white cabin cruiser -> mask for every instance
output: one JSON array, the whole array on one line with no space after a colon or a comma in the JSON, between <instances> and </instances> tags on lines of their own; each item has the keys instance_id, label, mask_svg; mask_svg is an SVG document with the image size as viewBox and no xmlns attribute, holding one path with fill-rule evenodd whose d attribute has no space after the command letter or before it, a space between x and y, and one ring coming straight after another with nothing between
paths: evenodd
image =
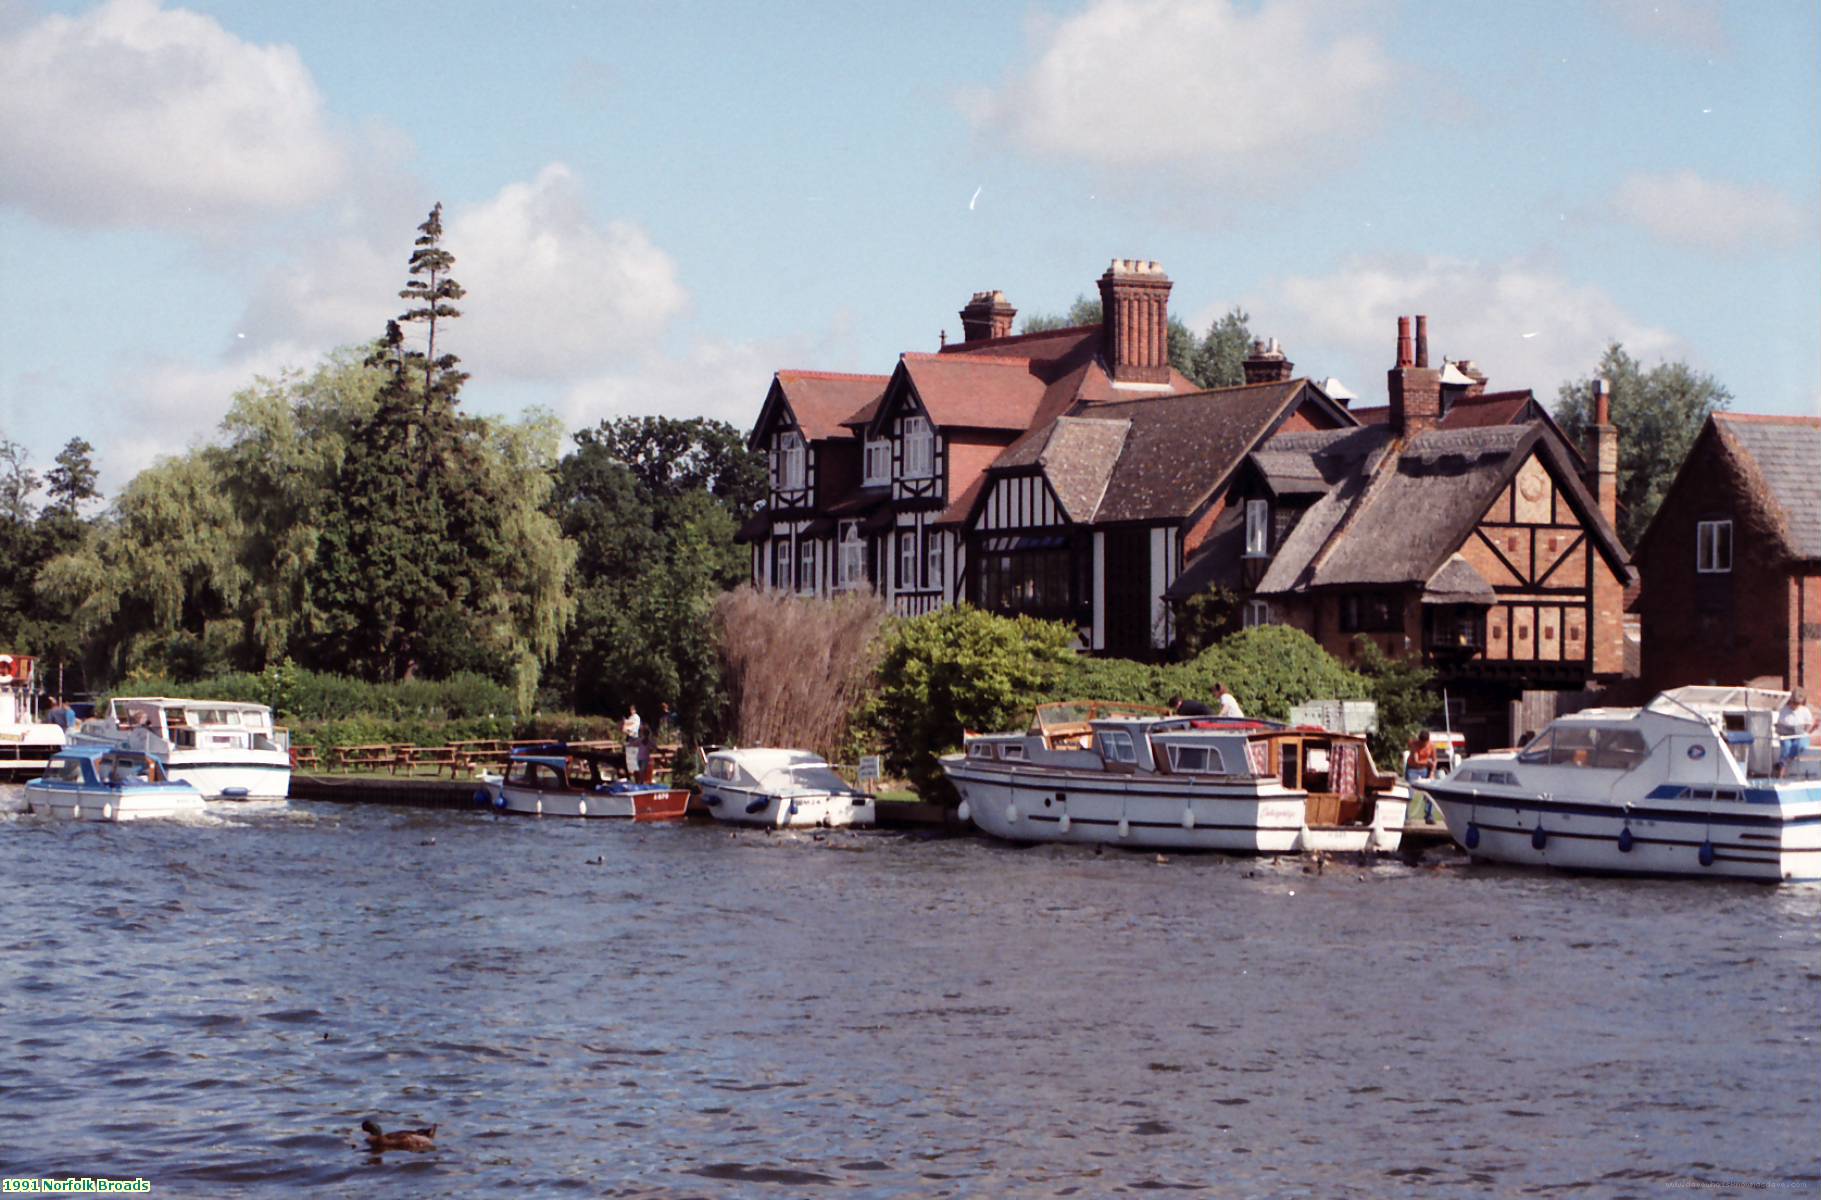
<instances>
[{"instance_id":1,"label":"white cabin cruiser","mask_svg":"<svg viewBox=\"0 0 1821 1200\"><path fill-rule=\"evenodd\" d=\"M1409 795L1402 782L1376 770L1363 737L1259 720L1101 713L1112 710L1084 701L1040 706L1030 731L968 737L962 753L943 757L941 765L962 798L961 816L992 835L1019 842L1055 841L1251 853L1396 851Z\"/></svg>"},{"instance_id":2,"label":"white cabin cruiser","mask_svg":"<svg viewBox=\"0 0 1821 1200\"><path fill-rule=\"evenodd\" d=\"M731 823L779 828L825 826L871 826L877 813L872 797L848 785L823 758L807 751L775 748L723 749L711 753L696 781L706 806L716 819Z\"/></svg>"},{"instance_id":3,"label":"white cabin cruiser","mask_svg":"<svg viewBox=\"0 0 1821 1200\"><path fill-rule=\"evenodd\" d=\"M1821 879L1821 781L1811 761L1798 762L1786 777L1775 776L1780 747L1773 721L1787 693L1739 687L1684 687L1662 693L1641 709L1589 709L1558 718L1522 750L1482 754L1465 759L1448 777L1413 784L1441 809L1452 837L1475 858L1591 871L1746 878L1776 882Z\"/></svg>"},{"instance_id":4,"label":"white cabin cruiser","mask_svg":"<svg viewBox=\"0 0 1821 1200\"><path fill-rule=\"evenodd\" d=\"M279 800L287 798L292 764L281 733L274 729L270 708L253 703L157 697L112 699L106 714L84 722L72 736L72 743L135 749L157 758L171 778L193 784L206 799Z\"/></svg>"}]
</instances>

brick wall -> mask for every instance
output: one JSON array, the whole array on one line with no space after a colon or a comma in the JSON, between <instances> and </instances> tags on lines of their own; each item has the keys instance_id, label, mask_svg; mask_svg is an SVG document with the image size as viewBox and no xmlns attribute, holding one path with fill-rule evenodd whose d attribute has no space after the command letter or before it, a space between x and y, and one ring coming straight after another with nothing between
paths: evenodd
<instances>
[{"instance_id":1,"label":"brick wall","mask_svg":"<svg viewBox=\"0 0 1821 1200\"><path fill-rule=\"evenodd\" d=\"M1688 684L1739 684L1758 677L1783 678L1793 657L1789 634L1792 587L1781 561L1780 543L1773 517L1730 457L1723 452L1711 426L1699 438L1639 551L1643 583L1638 609L1642 624L1643 677L1653 691ZM1732 571L1706 574L1697 571L1696 542L1699 521L1732 520Z\"/></svg>"}]
</instances>

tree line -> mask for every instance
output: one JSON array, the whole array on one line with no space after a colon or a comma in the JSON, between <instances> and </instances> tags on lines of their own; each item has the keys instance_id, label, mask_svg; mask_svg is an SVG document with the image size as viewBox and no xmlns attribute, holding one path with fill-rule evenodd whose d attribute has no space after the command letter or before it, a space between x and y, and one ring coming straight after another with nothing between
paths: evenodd
<instances>
[{"instance_id":1,"label":"tree line","mask_svg":"<svg viewBox=\"0 0 1821 1200\"><path fill-rule=\"evenodd\" d=\"M519 707L595 711L670 703L692 730L708 723L718 690L713 648L701 637L713 599L749 573L732 533L765 494L764 464L732 425L705 419L619 417L569 435L545 412L510 421L467 414L460 403L467 376L445 346L463 294L442 236L440 204L420 228L401 295L407 306L370 346L340 350L310 370L256 381L235 396L214 440L139 472L97 516L80 515L99 495L91 445L72 439L42 481L27 467L24 449L0 439L0 647L62 669L67 691L97 690L134 677L185 680L287 664L382 682L476 673L509 687Z\"/></svg>"}]
</instances>

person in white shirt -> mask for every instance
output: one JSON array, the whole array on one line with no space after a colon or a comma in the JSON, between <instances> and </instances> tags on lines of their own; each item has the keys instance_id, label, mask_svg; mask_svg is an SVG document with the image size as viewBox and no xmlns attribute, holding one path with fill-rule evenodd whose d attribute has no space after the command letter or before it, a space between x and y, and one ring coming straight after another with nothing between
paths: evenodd
<instances>
[{"instance_id":1,"label":"person in white shirt","mask_svg":"<svg viewBox=\"0 0 1821 1200\"><path fill-rule=\"evenodd\" d=\"M1222 684L1216 684L1216 691L1219 701L1219 716L1230 718L1243 718L1245 714L1235 696Z\"/></svg>"},{"instance_id":2,"label":"person in white shirt","mask_svg":"<svg viewBox=\"0 0 1821 1200\"><path fill-rule=\"evenodd\" d=\"M1791 693L1776 718L1776 730L1782 747L1777 772L1779 777L1787 774L1790 765L1808 749L1810 742L1809 736L1815 720L1800 690Z\"/></svg>"}]
</instances>

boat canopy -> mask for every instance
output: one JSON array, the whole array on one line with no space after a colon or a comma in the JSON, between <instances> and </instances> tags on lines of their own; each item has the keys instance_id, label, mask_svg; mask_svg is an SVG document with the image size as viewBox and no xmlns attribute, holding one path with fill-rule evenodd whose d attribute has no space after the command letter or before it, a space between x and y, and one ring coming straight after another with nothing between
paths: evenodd
<instances>
[{"instance_id":1,"label":"boat canopy","mask_svg":"<svg viewBox=\"0 0 1821 1200\"><path fill-rule=\"evenodd\" d=\"M1754 711L1778 711L1789 697L1788 691L1737 686L1691 685L1663 691L1646 706L1648 711L1672 716L1693 713L1708 720L1727 712Z\"/></svg>"}]
</instances>

